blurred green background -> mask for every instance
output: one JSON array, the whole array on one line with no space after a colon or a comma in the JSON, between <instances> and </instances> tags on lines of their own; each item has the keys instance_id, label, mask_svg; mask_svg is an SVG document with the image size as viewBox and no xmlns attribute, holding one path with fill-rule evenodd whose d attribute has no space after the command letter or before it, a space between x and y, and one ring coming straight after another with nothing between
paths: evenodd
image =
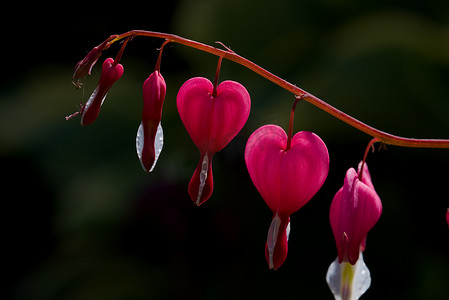
<instances>
[{"instance_id":1,"label":"blurred green background","mask_svg":"<svg viewBox=\"0 0 449 300\"><path fill-rule=\"evenodd\" d=\"M111 35L137 29L169 32L212 45L219 40L241 55L372 126L397 135L419 138L449 138L449 1L389 1L321 0L317 1L169 0L159 1L112 3L97 7L87 2L46 5L42 3L9 8L2 23L2 65L0 95L0 145L2 204L2 273L7 276L2 282L1 299L333 299L324 279L328 267L337 255L328 220L328 209L335 192L341 187L346 170L357 165L370 138L305 102L298 104L294 131L313 130L327 143L331 161L329 176L323 187L308 204L292 216L288 259L278 271L269 271L264 256L264 247L271 214L249 179L243 157L246 140L255 129L269 122L287 128L293 96L266 80L236 64L224 61L220 80L233 79L244 84L252 97L251 115L241 133L223 150L213 157L215 189L211 199L201 207L195 207L188 196L187 185L200 157L177 115L175 101L177 91L184 81L194 76L214 77L217 58L180 45L169 45L163 53L162 71L168 86L162 121L165 138L164 149L153 174L143 173L135 151L135 136L140 120L142 83L153 70L161 40L136 37L128 46L122 60L125 74L111 89L98 119L93 125L82 128L78 119L67 121L63 118L77 110L95 88L100 74L98 65L79 91L70 83L74 65L92 48ZM372 286L361 299L449 299L449 232L444 216L448 206L449 150L390 148L368 156L368 163L375 187L383 202L383 215L368 237L365 261L372 273ZM115 45L101 58L114 57L119 46Z\"/></svg>"}]
</instances>

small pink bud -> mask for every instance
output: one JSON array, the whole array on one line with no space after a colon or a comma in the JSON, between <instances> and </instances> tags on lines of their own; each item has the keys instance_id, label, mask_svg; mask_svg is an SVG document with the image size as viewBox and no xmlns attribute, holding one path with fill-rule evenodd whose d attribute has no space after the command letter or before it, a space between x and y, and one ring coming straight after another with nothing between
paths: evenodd
<instances>
[{"instance_id":1,"label":"small pink bud","mask_svg":"<svg viewBox=\"0 0 449 300\"><path fill-rule=\"evenodd\" d=\"M270 268L277 269L286 259L288 248L287 244L289 216L308 202L319 190L327 177L329 166L329 157L326 145L315 133L305 131L299 132L291 139L290 149L286 150L288 137L284 130L280 127L275 125L265 125L255 131L248 140L245 151L245 159L248 171L253 183L273 213L273 220L270 226L266 248L266 257Z\"/></svg>"},{"instance_id":2,"label":"small pink bud","mask_svg":"<svg viewBox=\"0 0 449 300\"><path fill-rule=\"evenodd\" d=\"M124 70L122 64L114 64L114 59L109 58L104 61L102 67L102 71L100 79L98 84L96 88L92 94L89 99L81 110L81 125L84 126L90 124L94 122L98 116L101 107L109 90L116 81L122 77Z\"/></svg>"},{"instance_id":3,"label":"small pink bud","mask_svg":"<svg viewBox=\"0 0 449 300\"><path fill-rule=\"evenodd\" d=\"M91 74L91 70L96 63L100 56L102 55L102 51L109 47L109 43L112 39L116 37L114 34L101 44L95 47L80 61L76 65L74 69L73 77L72 81L75 86L79 88L81 86L80 79L86 76Z\"/></svg>"},{"instance_id":4,"label":"small pink bud","mask_svg":"<svg viewBox=\"0 0 449 300\"><path fill-rule=\"evenodd\" d=\"M347 171L343 186L335 195L330 208L330 221L338 252L339 263L348 262L353 265L356 263L359 257L359 253L365 249L366 237L370 229L377 223L382 211L382 203L373 186L366 162L363 168L361 179L360 178L360 169L364 163L360 162L358 172L351 168Z\"/></svg>"},{"instance_id":5,"label":"small pink bud","mask_svg":"<svg viewBox=\"0 0 449 300\"><path fill-rule=\"evenodd\" d=\"M146 172L150 172L153 170L163 146L163 133L161 123L162 109L166 93L166 84L164 79L160 72L156 70L145 81L143 85L143 104L142 119L136 139L136 143L137 153L142 166Z\"/></svg>"},{"instance_id":6,"label":"small pink bud","mask_svg":"<svg viewBox=\"0 0 449 300\"><path fill-rule=\"evenodd\" d=\"M188 133L200 152L200 160L198 165L189 184L189 194L193 202L197 205L204 203L210 196L213 190L212 169L212 158L214 154L224 148L238 133L244 125L249 115L250 109L250 97L243 85L234 81L225 81L219 84L216 88L216 94L214 94L214 86L207 78L197 77L187 80L180 89L177 96L177 107L182 121Z\"/></svg>"}]
</instances>

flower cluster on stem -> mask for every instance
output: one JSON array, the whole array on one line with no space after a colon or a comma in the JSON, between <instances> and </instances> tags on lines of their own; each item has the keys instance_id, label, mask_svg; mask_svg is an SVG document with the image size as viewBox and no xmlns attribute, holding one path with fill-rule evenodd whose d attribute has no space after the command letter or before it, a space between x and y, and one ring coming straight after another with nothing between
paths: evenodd
<instances>
[{"instance_id":1,"label":"flower cluster on stem","mask_svg":"<svg viewBox=\"0 0 449 300\"><path fill-rule=\"evenodd\" d=\"M122 41L122 45L115 59L109 57L103 62L99 81L94 91L84 105L67 119L80 115L82 126L91 124L97 120L100 110L110 89L123 75L124 69L120 62L126 46L130 40L138 36L159 38L164 39L154 70L143 83L142 93L143 103L142 112L136 138L136 152L142 167L147 174L154 169L163 147L162 115L167 86L161 71L162 51L167 43L177 43L215 55L218 59L214 81L201 77L190 78L180 87L176 97L176 104L181 121L199 152L199 160L188 186L188 194L194 204L198 206L206 202L211 196L214 189L212 167L213 155L229 144L243 128L249 116L251 108L250 94L242 84L231 80L218 82L223 59L238 63L295 95L287 134L279 125L267 124L254 131L248 139L245 149L244 157L249 176L260 195L273 213L264 250L269 269L278 269L287 258L291 216L315 196L323 185L328 175L330 161L327 147L318 135L309 131L300 131L293 135L293 125L296 106L299 101L303 100L314 105L335 117L372 137L366 149L364 156L357 169L349 168L343 180L343 185L334 196L329 211L329 218L337 250L337 257L328 270L326 279L335 299L356 300L369 288L371 281L370 273L363 259L368 233L378 221L382 212L382 203L373 185L366 161L368 153L374 143L388 144L406 147L449 148L449 139L417 139L401 137L376 129L348 115L315 96L275 75L224 46L224 50L171 34L139 30L133 30L119 35L112 35L89 52L75 67L71 80L78 89L82 85L82 78L88 75L103 53L115 42ZM449 208L445 217L449 227Z\"/></svg>"}]
</instances>

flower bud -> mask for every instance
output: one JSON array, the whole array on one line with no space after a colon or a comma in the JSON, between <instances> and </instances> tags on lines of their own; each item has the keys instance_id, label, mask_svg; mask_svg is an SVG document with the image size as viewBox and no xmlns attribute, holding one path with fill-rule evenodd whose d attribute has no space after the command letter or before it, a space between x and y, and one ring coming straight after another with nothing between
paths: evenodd
<instances>
[{"instance_id":1,"label":"flower bud","mask_svg":"<svg viewBox=\"0 0 449 300\"><path fill-rule=\"evenodd\" d=\"M166 84L164 79L160 72L156 70L146 80L143 85L143 103L142 120L137 133L136 144L137 154L143 168L146 172L151 172L154 168L163 146L163 133L161 123L162 109L166 93Z\"/></svg>"},{"instance_id":2,"label":"flower bud","mask_svg":"<svg viewBox=\"0 0 449 300\"><path fill-rule=\"evenodd\" d=\"M124 70L122 64L115 64L113 58L107 58L104 62L102 66L102 71L100 79L98 84L96 88L90 97L81 110L81 125L84 126L90 124L94 122L98 116L100 108L104 101L109 90L116 81L122 77Z\"/></svg>"},{"instance_id":3,"label":"flower bud","mask_svg":"<svg viewBox=\"0 0 449 300\"><path fill-rule=\"evenodd\" d=\"M343 186L335 195L330 208L330 221L338 252L339 263L348 262L353 265L358 261L360 251L364 251L367 233L377 223L382 211L382 204L380 199L374 189L366 162L361 175L360 173L363 163L360 163L358 173L352 167L347 171Z\"/></svg>"},{"instance_id":4,"label":"flower bud","mask_svg":"<svg viewBox=\"0 0 449 300\"><path fill-rule=\"evenodd\" d=\"M101 44L95 47L80 61L76 65L74 69L73 78L72 76L72 81L75 86L79 88L81 86L80 79L86 76L91 74L91 70L96 63L99 58L102 54L102 51L108 48L110 40L111 40L117 36L113 35Z\"/></svg>"}]
</instances>

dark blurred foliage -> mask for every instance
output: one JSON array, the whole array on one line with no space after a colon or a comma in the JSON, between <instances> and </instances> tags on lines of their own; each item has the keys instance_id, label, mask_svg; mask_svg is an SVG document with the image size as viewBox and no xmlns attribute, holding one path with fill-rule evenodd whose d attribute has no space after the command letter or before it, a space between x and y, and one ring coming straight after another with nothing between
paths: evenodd
<instances>
[{"instance_id":1,"label":"dark blurred foliage","mask_svg":"<svg viewBox=\"0 0 449 300\"><path fill-rule=\"evenodd\" d=\"M98 120L92 125L82 129L78 119L65 121L64 116L77 110L81 101L86 101L99 79L98 65L81 90L75 90L70 81L74 65L91 49L112 34L141 29L169 32L210 44L220 41L241 55L373 126L390 133L417 138L449 138L449 1L388 1L322 0L318 1L173 0L96 4L92 2L17 4L5 8L2 23L2 66L0 96L0 147L2 203L3 275L1 299L333 299L325 281L327 268L337 255L328 220L328 209L333 196L342 184L346 170L357 165L370 138L307 103L298 104L294 130L313 130L327 143L331 160L329 176L323 187L307 205L293 215L288 259L278 271L269 271L263 253L271 214L249 179L242 157L246 140L256 128L270 122L287 128L293 96L243 67L224 61L220 79L234 79L245 85L252 96L252 112L244 129L226 148L213 157L215 189L211 199L201 207L195 207L188 198L187 187L199 157L178 116L175 103L176 93L183 82L193 76L213 77L217 57L178 45L169 45L164 53L162 69L168 88L163 117L165 145L154 174L144 174L135 153L135 137L140 118L142 82L153 70L161 40L136 38L127 47L123 60L125 75L112 87ZM449 203L447 190L449 161L449 150L390 148L369 155L368 163L375 187L383 202L383 215L368 237L365 261L372 273L372 286L362 299L449 299L449 233L444 216ZM114 45L103 57L114 56L120 46Z\"/></svg>"}]
</instances>

